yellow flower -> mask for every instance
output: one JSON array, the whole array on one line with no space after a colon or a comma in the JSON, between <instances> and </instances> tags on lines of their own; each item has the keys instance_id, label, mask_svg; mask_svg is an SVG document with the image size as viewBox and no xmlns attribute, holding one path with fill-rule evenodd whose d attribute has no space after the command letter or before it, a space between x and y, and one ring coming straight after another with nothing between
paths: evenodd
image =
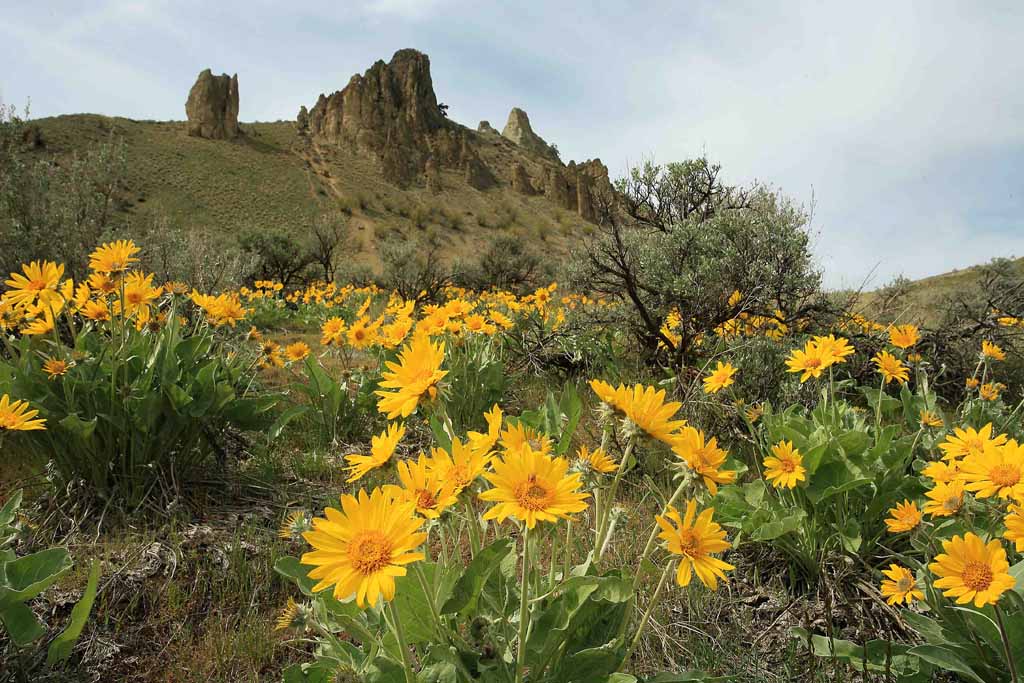
<instances>
[{"instance_id":1,"label":"yellow flower","mask_svg":"<svg viewBox=\"0 0 1024 683\"><path fill-rule=\"evenodd\" d=\"M947 483L956 479L959 474L959 460L953 460L949 462L936 461L931 462L922 470L922 474L937 483Z\"/></svg>"},{"instance_id":2,"label":"yellow flower","mask_svg":"<svg viewBox=\"0 0 1024 683\"><path fill-rule=\"evenodd\" d=\"M1015 586L1016 581L1008 572L1009 567L1005 550L997 539L986 544L974 533L968 532L962 537L956 534L951 540L943 541L944 553L937 555L928 568L940 579L933 584L942 590L945 597L955 597L958 605L972 602L979 608L990 604L995 605L1002 594Z\"/></svg>"},{"instance_id":3,"label":"yellow flower","mask_svg":"<svg viewBox=\"0 0 1024 683\"><path fill-rule=\"evenodd\" d=\"M886 384L895 380L901 383L905 383L909 378L909 369L897 358L888 352L883 350L877 354L872 358L872 362L876 364L878 373L882 375Z\"/></svg>"},{"instance_id":4,"label":"yellow flower","mask_svg":"<svg viewBox=\"0 0 1024 683\"><path fill-rule=\"evenodd\" d=\"M985 383L980 386L979 395L982 400L993 401L998 398L1001 390L1004 386L1000 383Z\"/></svg>"},{"instance_id":5,"label":"yellow flower","mask_svg":"<svg viewBox=\"0 0 1024 683\"><path fill-rule=\"evenodd\" d=\"M46 373L51 380L64 375L70 367L68 362L62 359L49 358L42 364L42 370Z\"/></svg>"},{"instance_id":6,"label":"yellow flower","mask_svg":"<svg viewBox=\"0 0 1024 683\"><path fill-rule=\"evenodd\" d=\"M588 450L586 446L582 445L577 453L577 460L583 464L586 469L602 474L606 474L616 472L618 468L618 463L612 458L606 454L604 450L600 447L592 451Z\"/></svg>"},{"instance_id":7,"label":"yellow flower","mask_svg":"<svg viewBox=\"0 0 1024 683\"><path fill-rule=\"evenodd\" d=\"M975 389L980 385L980 381L977 377L972 377L965 380L965 387L970 390Z\"/></svg>"},{"instance_id":8,"label":"yellow flower","mask_svg":"<svg viewBox=\"0 0 1024 683\"><path fill-rule=\"evenodd\" d=\"M120 240L104 244L97 248L90 254L89 267L93 271L106 274L123 272L128 269L129 265L139 261L133 256L141 250L130 240Z\"/></svg>"},{"instance_id":9,"label":"yellow flower","mask_svg":"<svg viewBox=\"0 0 1024 683\"><path fill-rule=\"evenodd\" d=\"M688 586L694 572L705 586L712 590L716 590L719 579L725 580L725 571L734 570L734 566L712 556L729 548L729 544L726 540L726 533L719 524L713 521L714 508L708 508L696 515L696 501L690 500L687 504L685 517L681 518L676 507L669 507L665 515L656 516L655 520L661 529L658 537L666 543L668 552L681 557L675 578L679 586Z\"/></svg>"},{"instance_id":10,"label":"yellow flower","mask_svg":"<svg viewBox=\"0 0 1024 683\"><path fill-rule=\"evenodd\" d=\"M891 344L901 349L906 349L915 345L919 340L919 331L916 325L909 324L899 325L894 326L889 329L889 336Z\"/></svg>"},{"instance_id":11,"label":"yellow flower","mask_svg":"<svg viewBox=\"0 0 1024 683\"><path fill-rule=\"evenodd\" d=\"M292 362L297 362L305 359L310 353L310 348L305 342L297 341L285 347L284 354L287 359Z\"/></svg>"},{"instance_id":12,"label":"yellow flower","mask_svg":"<svg viewBox=\"0 0 1024 683\"><path fill-rule=\"evenodd\" d=\"M106 321L110 320L110 312L109 307L105 300L92 300L85 303L81 311L82 315L87 318L96 321Z\"/></svg>"},{"instance_id":13,"label":"yellow flower","mask_svg":"<svg viewBox=\"0 0 1024 683\"><path fill-rule=\"evenodd\" d=\"M60 280L64 272L64 265L46 261L35 261L22 265L22 274L12 272L10 278L4 282L10 288L5 294L5 298L13 305L24 308L38 305L43 310L53 311L63 306L64 298L59 290Z\"/></svg>"},{"instance_id":14,"label":"yellow flower","mask_svg":"<svg viewBox=\"0 0 1024 683\"><path fill-rule=\"evenodd\" d=\"M920 363L923 359L922 354L915 352L907 354L907 361L911 363Z\"/></svg>"},{"instance_id":15,"label":"yellow flower","mask_svg":"<svg viewBox=\"0 0 1024 683\"><path fill-rule=\"evenodd\" d=\"M923 518L922 512L918 509L917 504L905 499L904 502L899 504L894 508L889 509L890 518L886 519L885 523L891 533L897 533L910 531L917 527L921 522Z\"/></svg>"},{"instance_id":16,"label":"yellow flower","mask_svg":"<svg viewBox=\"0 0 1024 683\"><path fill-rule=\"evenodd\" d=\"M735 383L733 377L738 370L730 364L719 361L714 371L709 375L703 379L704 391L709 394L716 393L722 389L727 387Z\"/></svg>"},{"instance_id":17,"label":"yellow flower","mask_svg":"<svg viewBox=\"0 0 1024 683\"><path fill-rule=\"evenodd\" d=\"M803 373L799 379L802 384L812 377L816 379L832 364L828 359L828 355L812 341L808 341L803 349L793 349L786 361L787 371L791 373Z\"/></svg>"},{"instance_id":18,"label":"yellow flower","mask_svg":"<svg viewBox=\"0 0 1024 683\"><path fill-rule=\"evenodd\" d=\"M991 437L993 425L989 422L982 429L977 431L971 427L965 429L954 428L954 435L948 435L943 443L938 445L943 454L943 460L951 461L965 456L978 455L984 452L988 446L998 446L1006 443L1007 437L1004 433L995 437Z\"/></svg>"},{"instance_id":19,"label":"yellow flower","mask_svg":"<svg viewBox=\"0 0 1024 683\"><path fill-rule=\"evenodd\" d=\"M919 414L919 422L922 427L940 427L944 426L944 422L935 412L927 410L921 410Z\"/></svg>"},{"instance_id":20,"label":"yellow flower","mask_svg":"<svg viewBox=\"0 0 1024 683\"><path fill-rule=\"evenodd\" d=\"M280 527L278 533L279 538L290 540L298 537L309 528L305 511L300 509L289 513Z\"/></svg>"},{"instance_id":21,"label":"yellow flower","mask_svg":"<svg viewBox=\"0 0 1024 683\"><path fill-rule=\"evenodd\" d=\"M469 443L464 443L456 437L452 439L452 451L450 455L445 449L433 448L430 466L441 481L453 491L456 495L473 483L483 473L490 461L492 456L489 449L476 449Z\"/></svg>"},{"instance_id":22,"label":"yellow flower","mask_svg":"<svg viewBox=\"0 0 1024 683\"><path fill-rule=\"evenodd\" d=\"M960 464L961 470L958 478L966 483L966 490L974 492L977 498L996 496L1003 499L1011 498L1024 503L1024 447L1012 439L1002 446L988 445L982 453L967 456Z\"/></svg>"},{"instance_id":23,"label":"yellow flower","mask_svg":"<svg viewBox=\"0 0 1024 683\"><path fill-rule=\"evenodd\" d=\"M124 311L128 316L138 313L142 308L146 307L162 293L162 288L152 286L153 274L145 275L134 271L126 276L123 288Z\"/></svg>"},{"instance_id":24,"label":"yellow flower","mask_svg":"<svg viewBox=\"0 0 1024 683\"><path fill-rule=\"evenodd\" d=\"M637 384L631 388L620 385L609 394L610 385L595 379L590 384L602 401L611 405L623 414L630 424L651 437L668 445L672 446L679 430L686 424L685 420L673 420L682 404L678 402L665 402L666 390L657 390L653 387Z\"/></svg>"},{"instance_id":25,"label":"yellow flower","mask_svg":"<svg viewBox=\"0 0 1024 683\"><path fill-rule=\"evenodd\" d=\"M325 321L321 329L322 334L321 341L321 345L329 345L342 346L344 339L344 334L346 327L345 321L339 317L333 317Z\"/></svg>"},{"instance_id":26,"label":"yellow flower","mask_svg":"<svg viewBox=\"0 0 1024 683\"><path fill-rule=\"evenodd\" d=\"M431 400L437 396L437 384L447 375L447 371L440 369L444 358L444 342L432 343L426 334L416 334L411 342L399 353L399 362L387 361L386 365L388 370L382 373L381 389L374 392L379 398L377 406L379 412L386 414L388 419L399 417L407 417L415 411L421 398L425 393Z\"/></svg>"},{"instance_id":27,"label":"yellow flower","mask_svg":"<svg viewBox=\"0 0 1024 683\"><path fill-rule=\"evenodd\" d=\"M38 410L31 410L27 401L17 400L11 401L7 394L3 394L0 398L0 429L19 431L46 430L44 418L33 419L38 414Z\"/></svg>"},{"instance_id":28,"label":"yellow flower","mask_svg":"<svg viewBox=\"0 0 1024 683\"><path fill-rule=\"evenodd\" d=\"M416 517L413 503L395 503L379 488L368 494L360 489L358 496L344 495L340 499L342 510L325 508L325 518L313 518L312 529L302 535L316 550L303 554L301 564L314 566L307 576L320 581L311 589L318 592L334 586L333 596L341 601L355 596L358 607L374 606L380 598L389 602L395 595L395 577L406 576L406 564L423 560L424 554L414 550L427 539L427 534L419 531L423 523L422 518Z\"/></svg>"},{"instance_id":29,"label":"yellow flower","mask_svg":"<svg viewBox=\"0 0 1024 683\"><path fill-rule=\"evenodd\" d=\"M755 423L763 414L764 410L764 404L754 404L745 410L745 416L751 423Z\"/></svg>"},{"instance_id":30,"label":"yellow flower","mask_svg":"<svg viewBox=\"0 0 1024 683\"><path fill-rule=\"evenodd\" d=\"M508 453L514 453L529 449L548 456L552 449L551 439L534 428L528 426L521 421L509 422L506 428L500 434L500 444Z\"/></svg>"},{"instance_id":31,"label":"yellow flower","mask_svg":"<svg viewBox=\"0 0 1024 683\"><path fill-rule=\"evenodd\" d=\"M806 469L802 464L802 454L794 447L792 442L784 440L772 446L773 456L766 457L763 464L765 468L764 477L777 488L794 488L798 482L806 480Z\"/></svg>"},{"instance_id":32,"label":"yellow flower","mask_svg":"<svg viewBox=\"0 0 1024 683\"><path fill-rule=\"evenodd\" d=\"M1004 351L997 345L987 340L982 340L981 353L983 357L998 361L1004 361L1006 356Z\"/></svg>"},{"instance_id":33,"label":"yellow flower","mask_svg":"<svg viewBox=\"0 0 1024 683\"><path fill-rule=\"evenodd\" d=\"M379 435L373 436L371 440L371 455L367 456L356 454L346 455L345 460L350 464L346 468L350 475L346 482L350 483L360 479L369 472L386 464L391 458L398 444L405 434L405 424L392 423Z\"/></svg>"},{"instance_id":34,"label":"yellow flower","mask_svg":"<svg viewBox=\"0 0 1024 683\"><path fill-rule=\"evenodd\" d=\"M960 509L963 503L964 485L962 481L952 481L944 483L937 483L935 487L924 494L929 500L924 504L923 512L935 517L945 517L955 515Z\"/></svg>"},{"instance_id":35,"label":"yellow flower","mask_svg":"<svg viewBox=\"0 0 1024 683\"><path fill-rule=\"evenodd\" d=\"M718 485L732 484L737 478L737 472L720 469L727 457L727 453L717 445L717 438L713 437L705 442L705 435L701 430L688 426L683 429L674 439L672 449L677 456L683 459L691 470L700 475L712 495L717 494Z\"/></svg>"},{"instance_id":36,"label":"yellow flower","mask_svg":"<svg viewBox=\"0 0 1024 683\"><path fill-rule=\"evenodd\" d=\"M22 334L28 336L37 336L46 335L52 332L54 328L54 323L53 314L46 310L41 317L37 318L27 323L25 327L21 330Z\"/></svg>"},{"instance_id":37,"label":"yellow flower","mask_svg":"<svg viewBox=\"0 0 1024 683\"><path fill-rule=\"evenodd\" d=\"M414 504L417 513L429 519L436 519L449 507L457 502L457 493L450 483L446 483L430 465L431 463L421 454L415 462L408 460L399 461L397 471L401 486L390 485L384 486L384 491L393 497L395 502L410 502Z\"/></svg>"},{"instance_id":38,"label":"yellow flower","mask_svg":"<svg viewBox=\"0 0 1024 683\"><path fill-rule=\"evenodd\" d=\"M347 339L349 344L352 348L359 349L367 348L376 343L378 338L377 333L379 325L379 321L370 322L368 318L364 316L356 320L349 328L347 334Z\"/></svg>"},{"instance_id":39,"label":"yellow flower","mask_svg":"<svg viewBox=\"0 0 1024 683\"><path fill-rule=\"evenodd\" d=\"M1015 543L1015 549L1019 552L1024 551L1024 504L1011 504L1008 508L1008 513L1004 520L1005 525L1007 528L1003 535L1004 538Z\"/></svg>"},{"instance_id":40,"label":"yellow flower","mask_svg":"<svg viewBox=\"0 0 1024 683\"><path fill-rule=\"evenodd\" d=\"M554 458L526 447L517 451L510 451L492 463L493 471L483 475L494 486L480 494L481 500L497 503L483 514L483 519L497 519L500 523L510 516L524 523L528 529L533 529L538 521L553 522L560 518L567 518L586 509L588 494L580 491L582 477L577 473L568 474L569 463L563 458Z\"/></svg>"},{"instance_id":41,"label":"yellow flower","mask_svg":"<svg viewBox=\"0 0 1024 683\"><path fill-rule=\"evenodd\" d=\"M289 597L285 606L276 620L274 630L284 630L290 627L294 621L298 611L298 606L292 597Z\"/></svg>"},{"instance_id":42,"label":"yellow flower","mask_svg":"<svg viewBox=\"0 0 1024 683\"><path fill-rule=\"evenodd\" d=\"M881 583L881 594L886 598L889 605L898 604L902 602L909 606L914 600L924 600L924 594L919 588L912 571L893 562L887 570L883 570L883 574L888 578Z\"/></svg>"},{"instance_id":43,"label":"yellow flower","mask_svg":"<svg viewBox=\"0 0 1024 683\"><path fill-rule=\"evenodd\" d=\"M846 357L853 354L855 350L849 343L847 339L842 337L837 338L831 334L827 337L821 336L814 337L813 340L828 365L845 362Z\"/></svg>"},{"instance_id":44,"label":"yellow flower","mask_svg":"<svg viewBox=\"0 0 1024 683\"><path fill-rule=\"evenodd\" d=\"M473 450L484 453L488 453L492 450L499 439L503 415L499 406L495 403L489 412L485 413L484 417L488 426L487 434L474 431L469 431L467 434L469 445Z\"/></svg>"}]
</instances>

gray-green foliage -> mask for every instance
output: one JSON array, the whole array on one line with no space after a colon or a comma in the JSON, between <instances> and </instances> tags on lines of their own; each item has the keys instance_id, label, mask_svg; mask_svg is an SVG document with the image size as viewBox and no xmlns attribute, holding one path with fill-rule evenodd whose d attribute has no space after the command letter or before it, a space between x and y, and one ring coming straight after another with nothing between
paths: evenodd
<instances>
[{"instance_id":1,"label":"gray-green foliage","mask_svg":"<svg viewBox=\"0 0 1024 683\"><path fill-rule=\"evenodd\" d=\"M36 129L12 108L0 106L0 272L7 273L17 269L21 263L39 259L52 260L66 264L68 275L78 278L85 274L89 253L112 226L125 176L124 142L113 137L90 151L61 158L38 155L36 149L46 144Z\"/></svg>"},{"instance_id":2,"label":"gray-green foliage","mask_svg":"<svg viewBox=\"0 0 1024 683\"><path fill-rule=\"evenodd\" d=\"M759 183L741 189L722 183L719 167L702 158L663 166L646 163L618 182L616 201L603 208L600 226L574 261L570 276L578 288L625 302L619 312L648 352L667 347L673 364L687 363L698 340L738 314L774 316L780 310L786 319L804 315L819 305L820 276L812 261L807 213L790 199ZM659 331L667 315L677 309L683 318L678 342ZM734 290L743 293L742 301L729 301Z\"/></svg>"}]
</instances>

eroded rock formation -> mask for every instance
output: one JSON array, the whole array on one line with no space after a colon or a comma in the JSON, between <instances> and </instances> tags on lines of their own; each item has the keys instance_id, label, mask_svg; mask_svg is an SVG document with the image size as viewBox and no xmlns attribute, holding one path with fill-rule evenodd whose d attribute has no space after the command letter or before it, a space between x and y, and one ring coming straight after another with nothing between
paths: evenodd
<instances>
[{"instance_id":1,"label":"eroded rock formation","mask_svg":"<svg viewBox=\"0 0 1024 683\"><path fill-rule=\"evenodd\" d=\"M237 74L229 77L226 73L215 77L209 68L200 73L191 89L186 103L187 129L189 135L210 139L232 139L241 135L238 121L239 105L239 92Z\"/></svg>"},{"instance_id":2,"label":"eroded rock formation","mask_svg":"<svg viewBox=\"0 0 1024 683\"><path fill-rule=\"evenodd\" d=\"M510 113L506 124L501 134L504 137L524 149L554 161L558 161L557 155L549 144L533 131L527 113L520 108L513 108Z\"/></svg>"}]
</instances>

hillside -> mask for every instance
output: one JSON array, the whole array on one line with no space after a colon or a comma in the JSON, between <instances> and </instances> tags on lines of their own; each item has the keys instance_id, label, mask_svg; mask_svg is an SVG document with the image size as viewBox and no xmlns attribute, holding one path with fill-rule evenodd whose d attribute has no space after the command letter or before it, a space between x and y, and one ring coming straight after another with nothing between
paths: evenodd
<instances>
[{"instance_id":1,"label":"hillside","mask_svg":"<svg viewBox=\"0 0 1024 683\"><path fill-rule=\"evenodd\" d=\"M611 187L601 161L563 165L543 140L533 132L524 112L514 108L504 136L483 122L477 131L448 120L435 102L426 55L404 49L388 65L381 61L329 98L323 95L310 113L303 107L297 121L234 123L239 132L234 138L208 137L195 120L162 122L79 114L36 120L45 145L32 153L58 159L95 146L113 136L125 141L126 185L119 217L127 225L143 226L158 220L186 228L210 229L229 238L245 230L278 227L302 232L317 214L338 209L349 215L355 260L379 266L376 245L385 234L430 234L442 240L451 259L469 258L503 231L542 246L547 255L564 255L581 234L592 229L591 187ZM198 90L208 72L203 73L189 98L190 112ZM358 96L366 100L358 109L350 103Z\"/></svg>"}]
</instances>

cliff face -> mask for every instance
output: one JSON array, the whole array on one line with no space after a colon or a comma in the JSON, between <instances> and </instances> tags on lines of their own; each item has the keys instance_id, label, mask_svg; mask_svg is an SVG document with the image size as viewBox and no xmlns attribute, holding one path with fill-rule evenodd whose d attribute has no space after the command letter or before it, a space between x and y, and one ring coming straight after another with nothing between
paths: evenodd
<instances>
[{"instance_id":1,"label":"cliff face","mask_svg":"<svg viewBox=\"0 0 1024 683\"><path fill-rule=\"evenodd\" d=\"M501 135L484 121L475 131L449 120L436 99L428 56L415 50L405 49L396 52L389 62L378 61L362 75L354 75L344 88L328 96L321 94L315 105L301 116L300 126L315 144L350 147L376 159L385 179L399 186L422 185L441 192L444 171L460 176L462 181L481 192L501 183L525 195L542 194L564 209L576 212L588 220L594 220L594 193L611 190L606 167L598 160L565 166L559 159L556 150L534 131L525 110L513 108Z\"/></svg>"}]
</instances>

